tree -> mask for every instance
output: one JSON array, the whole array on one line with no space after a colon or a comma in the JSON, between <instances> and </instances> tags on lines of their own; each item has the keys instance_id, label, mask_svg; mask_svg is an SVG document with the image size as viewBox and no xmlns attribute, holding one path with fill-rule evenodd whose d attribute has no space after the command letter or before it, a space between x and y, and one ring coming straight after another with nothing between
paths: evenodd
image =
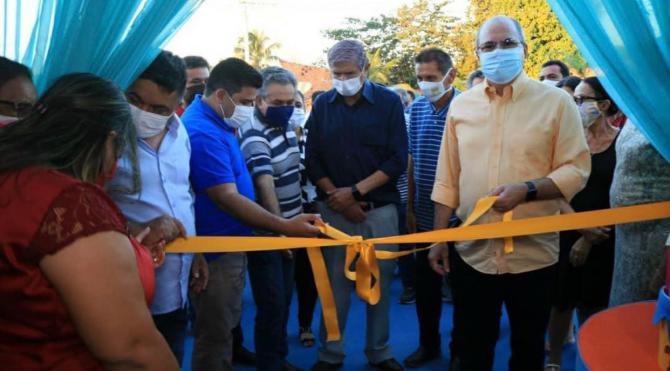
<instances>
[{"instance_id":1,"label":"tree","mask_svg":"<svg viewBox=\"0 0 670 371\"><path fill-rule=\"evenodd\" d=\"M400 7L395 15L383 15L365 20L354 18L348 18L344 27L325 31L325 36L333 40L341 40L347 38L359 39L365 43L374 55L378 54L379 64L393 67L388 73L388 83L397 83L406 82L416 86L413 58L420 50L432 46L440 47L455 52L450 46L451 31L455 26L457 19L445 13L445 8L451 0L430 1L426 0L417 0L413 5Z\"/></svg>"},{"instance_id":2,"label":"tree","mask_svg":"<svg viewBox=\"0 0 670 371\"><path fill-rule=\"evenodd\" d=\"M274 62L279 61L278 57L274 54L276 50L280 48L281 44L275 42L271 43L270 39L262 31L254 30L249 32L248 36L249 46L249 63L256 68L263 68ZM236 57L243 59L245 58L245 41L244 37L240 37L234 51Z\"/></svg>"},{"instance_id":3,"label":"tree","mask_svg":"<svg viewBox=\"0 0 670 371\"><path fill-rule=\"evenodd\" d=\"M524 30L529 53L525 67L527 74L532 77L537 77L544 62L553 59L563 60L571 67L574 73L581 75L587 74L589 70L584 60L567 32L560 23L548 4L546 0L471 0L468 12L468 19L457 27L456 32L458 36L453 39L456 46L459 50L460 55L458 59L459 79L463 79L472 71L478 68L479 64L475 51L475 45L476 33L480 25L487 19L496 15L503 14L518 20Z\"/></svg>"},{"instance_id":4,"label":"tree","mask_svg":"<svg viewBox=\"0 0 670 371\"><path fill-rule=\"evenodd\" d=\"M393 72L397 65L397 61L393 60L386 62L383 61L381 55L381 49L378 49L373 52L368 54L368 57L370 65L368 73L368 79L375 82L388 85L392 81L391 77Z\"/></svg>"}]
</instances>

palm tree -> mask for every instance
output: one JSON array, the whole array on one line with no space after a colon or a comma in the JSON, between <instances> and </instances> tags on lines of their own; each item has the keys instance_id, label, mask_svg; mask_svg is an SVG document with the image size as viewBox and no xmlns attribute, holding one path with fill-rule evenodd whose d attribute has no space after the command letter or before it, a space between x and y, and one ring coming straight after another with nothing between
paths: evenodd
<instances>
[{"instance_id":1,"label":"palm tree","mask_svg":"<svg viewBox=\"0 0 670 371\"><path fill-rule=\"evenodd\" d=\"M377 49L368 55L370 65L368 73L368 79L375 82L388 85L390 83L390 79L391 71L396 68L398 64L396 60L392 60L388 62L383 62L381 55L381 49Z\"/></svg>"},{"instance_id":2,"label":"palm tree","mask_svg":"<svg viewBox=\"0 0 670 371\"><path fill-rule=\"evenodd\" d=\"M262 68L267 66L272 62L279 61L278 57L274 53L282 45L276 42L271 43L270 39L261 31L257 30L249 31L248 38L248 47L249 63L256 68ZM245 37L240 37L234 50L236 57L244 59L245 57Z\"/></svg>"}]
</instances>

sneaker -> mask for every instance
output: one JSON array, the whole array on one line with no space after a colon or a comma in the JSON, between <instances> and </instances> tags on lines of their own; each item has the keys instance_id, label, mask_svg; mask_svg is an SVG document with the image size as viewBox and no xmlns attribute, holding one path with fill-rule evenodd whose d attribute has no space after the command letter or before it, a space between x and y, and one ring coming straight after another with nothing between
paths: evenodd
<instances>
[{"instance_id":1,"label":"sneaker","mask_svg":"<svg viewBox=\"0 0 670 371\"><path fill-rule=\"evenodd\" d=\"M308 348L314 346L315 342L315 337L313 333L312 332L311 328L307 327L300 327L300 330L299 339L303 346L304 347Z\"/></svg>"},{"instance_id":2,"label":"sneaker","mask_svg":"<svg viewBox=\"0 0 670 371\"><path fill-rule=\"evenodd\" d=\"M404 305L413 304L416 302L416 296L414 288L410 287L406 287L403 291L400 297L399 302L399 303Z\"/></svg>"}]
</instances>

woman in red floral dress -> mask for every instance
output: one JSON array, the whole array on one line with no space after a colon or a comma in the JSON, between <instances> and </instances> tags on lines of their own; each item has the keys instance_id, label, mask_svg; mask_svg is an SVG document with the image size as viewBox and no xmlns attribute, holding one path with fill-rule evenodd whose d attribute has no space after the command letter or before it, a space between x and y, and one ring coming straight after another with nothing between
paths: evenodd
<instances>
[{"instance_id":1,"label":"woman in red floral dress","mask_svg":"<svg viewBox=\"0 0 670 371\"><path fill-rule=\"evenodd\" d=\"M123 216L99 186L113 173L116 161L126 144L134 142L134 132L128 105L122 93L110 82L90 74L71 74L60 78L43 96L30 114L15 124L0 128L0 264L0 368L7 370L97 370L105 369L178 370L177 362L154 325L147 306L153 294L154 280L152 254L128 234Z\"/></svg>"}]
</instances>

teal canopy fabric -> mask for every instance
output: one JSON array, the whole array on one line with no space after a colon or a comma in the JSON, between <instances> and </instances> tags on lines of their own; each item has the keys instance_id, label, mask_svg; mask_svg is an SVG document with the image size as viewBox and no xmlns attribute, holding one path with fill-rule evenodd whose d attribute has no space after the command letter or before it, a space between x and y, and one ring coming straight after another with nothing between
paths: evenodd
<instances>
[{"instance_id":1,"label":"teal canopy fabric","mask_svg":"<svg viewBox=\"0 0 670 371\"><path fill-rule=\"evenodd\" d=\"M670 161L670 120L667 107L670 103L670 0L547 0L575 42L580 51L597 74L606 89L626 115L645 135L666 160Z\"/></svg>"},{"instance_id":2,"label":"teal canopy fabric","mask_svg":"<svg viewBox=\"0 0 670 371\"><path fill-rule=\"evenodd\" d=\"M18 60L32 68L38 90L42 92L52 81L64 74L74 72L91 72L111 80L124 90L149 65L158 54L161 48L204 0L126 0L118 1L96 0L41 0L37 1L1 0L4 15L0 20L4 24L0 28L4 31L3 46L0 51L9 58ZM25 39L26 20L30 17L20 15L34 13L28 40Z\"/></svg>"}]
</instances>

